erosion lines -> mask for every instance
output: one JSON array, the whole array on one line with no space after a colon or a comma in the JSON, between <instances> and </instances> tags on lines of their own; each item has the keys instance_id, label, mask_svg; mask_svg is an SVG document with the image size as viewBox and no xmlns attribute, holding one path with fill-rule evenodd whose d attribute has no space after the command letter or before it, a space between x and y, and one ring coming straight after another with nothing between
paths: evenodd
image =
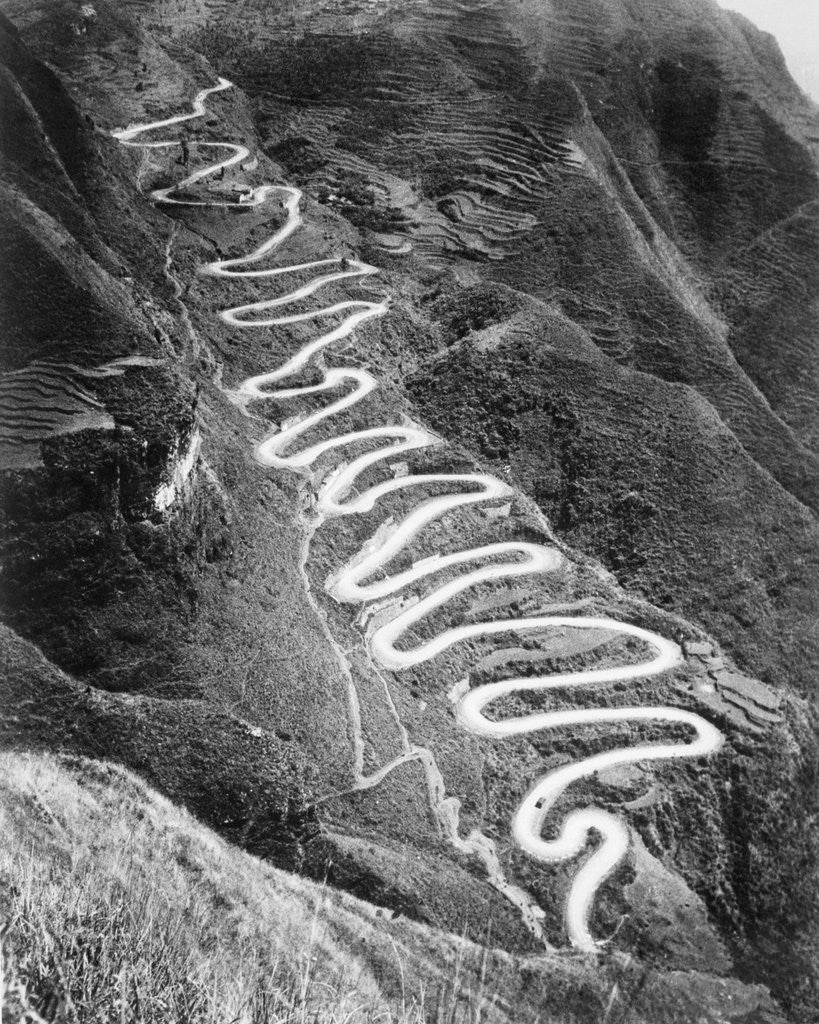
<instances>
[{"instance_id":1,"label":"erosion lines","mask_svg":"<svg viewBox=\"0 0 819 1024\"><path fill-rule=\"evenodd\" d=\"M376 268L355 260L322 259L290 266L256 268L256 264L275 251L302 224L299 189L265 184L252 190L247 203L259 206L275 193L283 197L284 223L264 244L246 256L212 262L201 272L215 278L270 279L315 272L309 281L280 296L225 309L220 315L225 323L242 330L279 327L342 314L339 325L317 336L278 368L250 377L239 386L237 398L244 403L274 399L281 401L329 394L329 403L306 415L288 421L258 446L257 457L266 466L297 471L309 468L323 455L340 453L336 468L317 486L317 521L368 512L389 493L448 485L453 492L422 499L401 521L384 524L353 558L330 577L326 588L337 601L363 605L395 599L390 615L380 617L368 637L371 657L393 673L430 660L453 646L474 638L555 628L605 631L641 642L655 653L637 664L502 680L470 690L467 680L453 691L456 719L473 734L497 739L558 727L645 722L687 727L694 736L687 741L640 745L599 754L549 772L530 789L513 818L512 831L521 849L543 862L564 861L585 852L591 832L602 837L573 880L565 911L566 930L573 945L589 951L597 947L588 925L595 894L626 853L629 841L628 827L616 816L593 806L574 810L563 819L555 839L543 839L542 828L553 806L571 784L606 768L642 761L698 757L715 751L722 741L719 731L695 713L668 707L625 707L544 711L496 720L485 712L502 697L628 681L661 674L673 668L682 658L678 645L644 629L608 618L539 615L459 625L407 648L406 639L415 626L468 589L488 581L546 573L555 570L562 560L556 549L513 540L430 557L390 574L389 566L430 523L458 509L511 496L509 485L485 473L432 473L401 476L357 489L365 472L400 455L439 444L437 436L418 425L384 425L340 434L311 444L304 440L311 430L362 401L379 386L370 372L353 366L327 369L316 359L324 377L318 384L282 386L329 346L350 336L360 324L387 313L387 302L347 301L292 314L281 311L333 282L376 274ZM198 206L235 204L217 199L193 199L173 194L249 157L247 147L223 142L199 144L229 151L229 155L173 186L151 193L156 202ZM530 927L543 936L536 919L526 912L526 897L518 888L498 883L497 857L488 840L474 832L469 842L458 837L457 818L449 836L458 848L480 851L496 884L521 908ZM138 135L204 115L206 96L231 87L222 77L217 85L196 95L191 113L115 133L124 144L150 148L174 146L175 141L134 142ZM400 602L400 594L438 576L420 600ZM344 448L379 445L345 462L341 456ZM422 748L411 748L393 762L422 757ZM363 781L373 786L387 770ZM451 803L441 797L439 811Z\"/></svg>"}]
</instances>

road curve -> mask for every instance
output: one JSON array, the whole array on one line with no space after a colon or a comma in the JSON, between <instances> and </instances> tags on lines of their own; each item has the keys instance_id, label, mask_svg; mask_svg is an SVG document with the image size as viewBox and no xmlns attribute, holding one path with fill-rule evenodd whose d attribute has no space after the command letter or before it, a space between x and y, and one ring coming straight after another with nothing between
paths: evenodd
<instances>
[{"instance_id":1,"label":"road curve","mask_svg":"<svg viewBox=\"0 0 819 1024\"><path fill-rule=\"evenodd\" d=\"M377 625L369 635L370 654L385 668L395 672L428 661L454 645L476 637L550 629L603 630L640 641L654 652L638 664L497 681L471 690L467 681L455 688L455 712L458 723L475 735L498 739L559 727L646 722L688 727L689 740L611 750L556 769L538 780L522 801L511 822L514 839L523 850L544 863L574 858L586 850L591 832L602 839L574 877L565 907L565 926L572 945L588 952L599 948L588 927L595 894L628 851L629 830L621 818L593 806L571 811L563 820L555 839L542 838L543 824L558 799L572 783L606 769L635 762L700 757L717 751L723 739L717 729L697 714L669 707L627 707L546 711L497 720L484 714L495 701L513 694L563 690L644 678L667 672L682 660L677 644L636 626L605 617L538 616L500 619L456 626L410 648L398 644L419 622L468 589L482 582L554 571L562 560L556 549L523 542L503 542L427 558L389 576L388 566L427 525L458 508L510 496L510 486L487 474L418 474L389 479L357 491L355 483L366 470L403 454L440 443L438 437L420 426L387 425L345 433L299 448L298 441L314 427L362 401L379 386L371 374L357 367L322 368L323 380L315 385L281 387L324 349L350 336L360 324L387 313L387 302L347 301L290 315L280 311L333 282L376 274L375 267L351 259L344 270L337 258L275 268L253 266L275 251L302 224L299 189L265 184L252 190L248 203L259 206L274 194L283 197L284 223L264 244L245 256L208 263L200 273L217 278L276 278L316 271L310 281L278 297L225 309L219 316L236 329L272 328L343 313L340 324L310 341L280 367L245 379L235 397L242 402L295 399L327 392L332 400L314 413L287 421L259 445L256 455L262 464L281 469L304 470L328 452L339 452L338 466L318 485L317 508L321 519L365 513L390 492L447 484L453 492L423 499L401 522L385 524L350 561L331 576L326 587L336 601L361 604L397 597L409 587L454 569L459 574L437 583L415 603L397 600L392 619ZM228 151L228 155L170 187L150 193L155 202L188 206L236 205L218 198L197 200L174 194L251 156L246 146L219 142L198 145ZM149 149L172 148L177 140L135 141L140 135L203 116L207 97L232 86L222 77L216 86L201 91L194 99L192 112L113 133L125 145ZM382 446L344 462L342 450L364 442L383 442Z\"/></svg>"}]
</instances>

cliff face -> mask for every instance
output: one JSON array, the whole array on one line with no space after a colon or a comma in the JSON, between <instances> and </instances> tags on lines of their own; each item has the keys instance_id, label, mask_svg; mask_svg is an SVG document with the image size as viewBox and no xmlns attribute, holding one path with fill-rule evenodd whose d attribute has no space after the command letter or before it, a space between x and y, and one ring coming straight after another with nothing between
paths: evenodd
<instances>
[{"instance_id":1,"label":"cliff face","mask_svg":"<svg viewBox=\"0 0 819 1024\"><path fill-rule=\"evenodd\" d=\"M383 510L310 528L315 478L257 465L253 444L316 404L277 400L260 409L237 399L243 378L276 368L317 333L309 319L251 332L223 322L220 310L278 295L276 280L216 281L197 272L205 262L249 252L286 223L280 202L233 208L155 206L147 194L182 178L178 149L124 149L110 131L187 111L193 95L225 74L238 88L209 97L205 115L187 124L193 171L215 159L205 143L239 142L251 152L220 179L189 186L191 201L223 200L244 187L286 182L304 189L303 223L272 260L288 265L357 255L379 274L326 285L320 302L390 303L389 313L345 341L344 360L371 372L381 389L333 425L333 433L408 422L436 430L443 443L392 467L394 474L491 472L509 487L508 503L447 515L415 540L402 568L439 552L509 541L557 545L566 566L548 581L479 586L422 624L417 640L502 611L531 616L548 607L628 621L681 644L686 656L673 672L581 697L582 706L667 705L694 711L721 729L726 742L716 759L617 769L575 784L556 815L589 803L621 814L635 837L628 858L603 888L592 925L611 939L613 980L626 953L665 978L715 976L742 994L742 1013L773 1014L764 998L739 980L767 984L793 1021L815 1014L816 880L817 450L817 110L792 84L773 40L706 0L337 4L95 3L93 19L67 0L38 5L2 0L2 210L5 247L0 442L3 487L4 745L117 759L243 848L427 923L526 956L543 949L508 894L516 886L538 907L545 941L564 945L562 902L575 868L531 860L510 839L510 815L543 769L664 735L661 728L624 725L541 732L497 744L466 734L452 714L452 687L540 671L575 671L637 660L641 651L601 631L579 643L563 634L470 641L404 673L382 671L373 658L364 624L324 584L383 525ZM686 1020L684 1003L659 981L669 1020ZM530 1016L553 1004L548 978L539 978ZM462 841L475 832L494 844L496 863ZM598 1020L600 1005L592 996L569 1020ZM388 509L397 522L413 505L399 495ZM527 697L504 711L542 710ZM548 707L568 708L579 699L560 695ZM286 312L309 312L309 296Z\"/></svg>"}]
</instances>

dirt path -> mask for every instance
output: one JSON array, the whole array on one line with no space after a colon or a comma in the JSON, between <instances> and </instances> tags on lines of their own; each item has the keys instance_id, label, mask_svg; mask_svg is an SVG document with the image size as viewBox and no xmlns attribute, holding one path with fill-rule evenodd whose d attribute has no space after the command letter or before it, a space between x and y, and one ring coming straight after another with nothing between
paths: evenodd
<instances>
[{"instance_id":1,"label":"dirt path","mask_svg":"<svg viewBox=\"0 0 819 1024\"><path fill-rule=\"evenodd\" d=\"M379 666L394 673L429 660L454 645L479 636L557 628L604 630L641 641L655 653L639 664L498 681L470 690L467 679L451 693L458 722L474 734L498 739L558 727L626 722L648 722L686 725L694 735L689 741L615 749L554 770L536 782L517 810L512 825L515 841L531 856L545 862L568 860L585 851L592 830L603 838L575 875L565 910L566 930L573 945L588 951L598 948L588 926L595 893L628 851L629 828L618 816L590 806L567 814L554 841L541 838L542 825L557 800L571 783L611 767L643 761L698 757L717 751L723 740L718 730L699 716L681 709L634 707L548 711L497 721L483 714L492 703L509 694L574 688L644 678L666 672L682 660L678 645L644 629L604 617L539 616L501 619L453 627L410 649L396 646L417 623L477 583L555 571L562 557L554 548L521 542L504 542L427 558L390 576L387 567L429 523L458 508L508 497L513 493L506 483L486 474L420 474L397 477L357 491L355 483L370 467L440 443L434 434L418 425L383 426L347 433L298 449L295 442L311 428L361 401L379 386L368 371L353 367L325 369L319 353L351 335L361 323L387 314L388 302L346 301L294 315L278 312L333 282L375 274L376 268L355 260L324 259L292 266L254 269L254 265L276 250L302 224L298 188L267 185L253 189L246 202L258 206L275 194L284 198L285 224L261 246L246 256L207 264L201 272L216 278L273 278L325 268L308 282L279 297L225 309L220 315L227 324L240 329L281 326L343 313L339 326L314 338L280 367L244 380L234 397L243 404L273 398L278 401L342 390L342 396L307 416L290 420L258 446L257 456L262 465L303 472L321 456L362 442L383 441L383 446L338 465L319 485L310 535L328 518L369 512L385 494L442 483L455 487L455 492L422 500L402 521L385 523L354 558L332 575L326 587L335 600L359 605L394 600L394 615L368 631L369 654ZM445 796L443 779L429 751L407 744L399 757L370 777L357 767L359 789L377 785L396 765L419 759L426 769L433 809L455 847L481 856L493 884L518 906L531 930L543 938L539 911L524 892L505 880L493 843L476 831L463 840L458 829L458 801ZM229 143L199 144L230 151L230 156L194 173L176 186L151 193L156 202L198 206L235 204L219 200L175 198L173 193L248 158L249 149ZM203 116L208 95L231 87L221 78L216 86L198 93L190 113L114 133L126 146L171 148L177 141L135 142L139 135ZM410 586L454 568L460 575L436 585L417 602L401 604L399 595ZM316 385L281 387L280 383L296 376L312 359L324 378ZM356 749L362 749L361 726L354 680L347 667ZM329 635L344 665L345 658Z\"/></svg>"}]
</instances>

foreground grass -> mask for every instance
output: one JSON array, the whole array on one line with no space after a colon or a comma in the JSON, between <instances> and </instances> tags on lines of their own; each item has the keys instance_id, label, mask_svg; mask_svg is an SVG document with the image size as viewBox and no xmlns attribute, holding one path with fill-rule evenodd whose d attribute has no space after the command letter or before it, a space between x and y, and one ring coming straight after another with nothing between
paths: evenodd
<instances>
[{"instance_id":1,"label":"foreground grass","mask_svg":"<svg viewBox=\"0 0 819 1024\"><path fill-rule=\"evenodd\" d=\"M483 1000L465 990L456 942L446 979L408 989L402 952L374 910L305 881L276 871L227 845L122 770L81 760L0 754L0 904L2 1020L38 1024L45 1021L133 1024L377 1024L420 1024L425 1021L480 1022Z\"/></svg>"},{"instance_id":2,"label":"foreground grass","mask_svg":"<svg viewBox=\"0 0 819 1024\"><path fill-rule=\"evenodd\" d=\"M511 955L380 910L348 894L275 869L228 844L124 770L82 758L0 753L0 1024L564 1024L785 1024L764 988L692 971L656 971L627 955L592 958L570 954Z\"/></svg>"},{"instance_id":3,"label":"foreground grass","mask_svg":"<svg viewBox=\"0 0 819 1024\"><path fill-rule=\"evenodd\" d=\"M350 994L319 981L311 969L310 948L294 952L294 963L263 963L258 955L235 971L226 970L218 946L209 940L207 922L197 921L194 907L166 907L135 878L132 883L99 877L99 872L83 869L57 880L28 862L15 864L22 886L12 900L5 968L6 1013L16 1011L23 1019L160 1022L169 1021L326 1022L387 1019L392 1015L366 1007L346 1007ZM407 1020L421 1019L412 1013Z\"/></svg>"}]
</instances>

